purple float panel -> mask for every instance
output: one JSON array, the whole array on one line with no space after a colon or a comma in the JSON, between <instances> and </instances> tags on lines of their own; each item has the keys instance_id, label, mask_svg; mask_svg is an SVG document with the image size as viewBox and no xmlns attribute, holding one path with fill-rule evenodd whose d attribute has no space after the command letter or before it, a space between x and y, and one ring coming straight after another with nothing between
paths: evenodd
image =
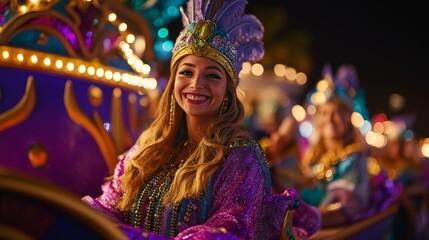
<instances>
[{"instance_id":1,"label":"purple float panel","mask_svg":"<svg viewBox=\"0 0 429 240\"><path fill-rule=\"evenodd\" d=\"M139 94L135 90L120 88L112 84L107 84L55 74L0 66L0 166L22 172L56 184L79 195L96 195L100 193L100 187L105 177L109 176L117 156L134 142L142 130L142 124L138 125L138 119L130 119L130 116L142 119L147 110L140 103L142 98L147 96ZM46 164L39 167L35 166L30 160L35 160L39 159L46 160ZM91 97L91 91L96 92L97 98ZM76 122L76 112L81 122ZM129 101L132 94L134 101ZM86 121L87 127L81 124Z\"/></svg>"}]
</instances>

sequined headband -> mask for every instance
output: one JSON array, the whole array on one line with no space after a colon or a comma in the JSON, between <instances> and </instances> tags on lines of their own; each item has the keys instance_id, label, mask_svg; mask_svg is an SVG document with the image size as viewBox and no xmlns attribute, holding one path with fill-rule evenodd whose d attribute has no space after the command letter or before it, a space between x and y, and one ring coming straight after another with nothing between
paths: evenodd
<instances>
[{"instance_id":1,"label":"sequined headband","mask_svg":"<svg viewBox=\"0 0 429 240\"><path fill-rule=\"evenodd\" d=\"M232 44L228 35L222 26L216 25L212 20L202 20L198 21L195 21L189 24L188 27L183 29L176 40L173 50L173 54L171 62L171 68L178 60L187 55L194 54L192 55L207 57L217 62L223 66L233 81L236 86L237 84L238 74L235 69L237 62L237 52L235 48Z\"/></svg>"}]
</instances>

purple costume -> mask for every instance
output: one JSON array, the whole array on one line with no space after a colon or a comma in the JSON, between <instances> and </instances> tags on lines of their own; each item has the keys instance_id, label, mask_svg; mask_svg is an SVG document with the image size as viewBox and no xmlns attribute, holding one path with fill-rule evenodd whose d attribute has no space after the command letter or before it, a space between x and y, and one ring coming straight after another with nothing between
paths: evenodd
<instances>
[{"instance_id":1,"label":"purple costume","mask_svg":"<svg viewBox=\"0 0 429 240\"><path fill-rule=\"evenodd\" d=\"M102 194L96 198L85 196L82 200L89 205L103 213L121 225L122 229L130 239L178 239L275 239L280 233L284 217L287 210L292 209L297 202L293 190L284 195L276 194L270 194L271 184L268 167L264 153L257 142L252 140L238 141L231 146L231 151L227 154L223 164L212 177L207 189L207 193L196 199L184 199L177 205L163 207L159 202L151 201L156 204L151 204L149 197L141 199L141 208L132 214L131 218L117 210L117 203L123 191L119 177L123 174L125 162L132 156L137 146L132 147L128 152L120 157L112 178L104 183L102 187ZM320 228L320 213L313 208L302 204L294 214L294 230L301 237L306 238L315 234Z\"/></svg>"}]
</instances>

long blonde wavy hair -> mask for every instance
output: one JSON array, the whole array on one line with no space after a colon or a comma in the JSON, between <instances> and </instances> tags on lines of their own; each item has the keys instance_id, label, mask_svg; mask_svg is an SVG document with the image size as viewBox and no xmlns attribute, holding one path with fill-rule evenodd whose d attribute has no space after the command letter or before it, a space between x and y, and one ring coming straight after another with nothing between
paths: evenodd
<instances>
[{"instance_id":1,"label":"long blonde wavy hair","mask_svg":"<svg viewBox=\"0 0 429 240\"><path fill-rule=\"evenodd\" d=\"M177 203L186 197L197 197L202 193L206 191L210 178L220 165L229 146L235 139L246 137L249 135L241 129L241 124L244 117L244 109L242 104L237 97L235 86L232 79L227 74L227 89L226 95L230 99L225 112L220 116L215 118L206 131L206 135L198 145L195 150L180 169L176 173L170 188L164 198L164 204L168 205ZM186 119L185 112L176 104L173 124L169 124L170 112L170 101L176 101L170 98L174 92L174 83L179 61L177 61L172 70L166 89L161 98L159 106L154 120L150 127L141 134L137 142L139 147L134 156L129 160L125 166L125 173L121 176L122 186L125 191L125 193L120 200L119 208L124 211L131 210L142 186L150 180L169 159L174 152L180 142L186 139L179 139L181 134L186 127Z\"/></svg>"}]
</instances>

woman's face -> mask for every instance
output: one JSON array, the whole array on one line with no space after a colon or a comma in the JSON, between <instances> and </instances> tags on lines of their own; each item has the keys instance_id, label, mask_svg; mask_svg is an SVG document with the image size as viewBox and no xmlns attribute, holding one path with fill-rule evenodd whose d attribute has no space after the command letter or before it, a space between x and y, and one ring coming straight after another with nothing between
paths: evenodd
<instances>
[{"instance_id":1,"label":"woman's face","mask_svg":"<svg viewBox=\"0 0 429 240\"><path fill-rule=\"evenodd\" d=\"M189 55L182 58L179 63L175 77L174 92L177 103L185 112L189 116L203 118L209 120L218 114L220 106L226 94L227 82L227 78L226 73L222 66L215 61L205 57L200 57L193 55Z\"/></svg>"},{"instance_id":2,"label":"woman's face","mask_svg":"<svg viewBox=\"0 0 429 240\"><path fill-rule=\"evenodd\" d=\"M316 118L316 126L323 139L332 140L340 140L344 138L348 132L351 126L351 113L343 106L337 101L328 102L319 106L317 111Z\"/></svg>"}]
</instances>

